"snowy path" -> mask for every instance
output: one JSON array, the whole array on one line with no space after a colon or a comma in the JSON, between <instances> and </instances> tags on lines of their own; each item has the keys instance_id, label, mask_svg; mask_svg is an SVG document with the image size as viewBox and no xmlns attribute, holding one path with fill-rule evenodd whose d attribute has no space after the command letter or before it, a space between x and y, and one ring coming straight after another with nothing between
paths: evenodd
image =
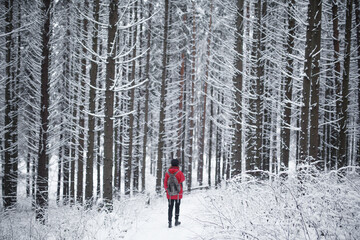
<instances>
[{"instance_id":1,"label":"snowy path","mask_svg":"<svg viewBox=\"0 0 360 240\"><path fill-rule=\"evenodd\" d=\"M176 227L168 228L167 217L167 199L154 199L151 205L139 213L137 221L133 225L132 227L125 236L124 240L142 240L146 239L153 240L174 240L201 239L204 230L201 224L197 219L203 208L200 200L201 196L200 194L193 194L189 195L185 195L181 202L180 211L180 219L181 225Z\"/></svg>"}]
</instances>

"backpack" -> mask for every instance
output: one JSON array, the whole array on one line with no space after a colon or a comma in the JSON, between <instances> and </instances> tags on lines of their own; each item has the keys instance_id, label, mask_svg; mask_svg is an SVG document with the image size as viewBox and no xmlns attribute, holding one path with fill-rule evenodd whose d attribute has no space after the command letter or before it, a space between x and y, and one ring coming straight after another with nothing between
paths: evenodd
<instances>
[{"instance_id":1,"label":"backpack","mask_svg":"<svg viewBox=\"0 0 360 240\"><path fill-rule=\"evenodd\" d=\"M175 178L176 174L180 171L178 171L173 174L172 174L168 171L169 176L168 183L168 193L170 196L174 196L179 194L180 192L180 185L176 177Z\"/></svg>"}]
</instances>

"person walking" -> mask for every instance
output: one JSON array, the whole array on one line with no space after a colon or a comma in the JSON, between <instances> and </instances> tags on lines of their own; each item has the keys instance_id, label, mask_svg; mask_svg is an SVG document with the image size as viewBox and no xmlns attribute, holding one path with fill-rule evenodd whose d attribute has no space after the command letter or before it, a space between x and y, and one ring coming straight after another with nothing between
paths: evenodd
<instances>
[{"instance_id":1,"label":"person walking","mask_svg":"<svg viewBox=\"0 0 360 240\"><path fill-rule=\"evenodd\" d=\"M180 206L181 200L183 196L183 184L181 184L185 181L185 177L183 173L183 172L180 171L179 166L179 160L174 158L171 162L171 166L165 174L164 183L164 187L166 191L167 195L168 203L168 227L171 228L172 226L172 215L174 206L175 204L175 226L177 226L181 224L179 221Z\"/></svg>"}]
</instances>

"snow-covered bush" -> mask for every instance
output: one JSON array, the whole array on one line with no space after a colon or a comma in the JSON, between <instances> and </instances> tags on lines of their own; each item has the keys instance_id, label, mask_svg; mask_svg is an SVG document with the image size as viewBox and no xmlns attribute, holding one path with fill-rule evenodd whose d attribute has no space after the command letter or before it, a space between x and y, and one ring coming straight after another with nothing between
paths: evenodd
<instances>
[{"instance_id":1,"label":"snow-covered bush","mask_svg":"<svg viewBox=\"0 0 360 240\"><path fill-rule=\"evenodd\" d=\"M207 209L206 215L198 219L212 219L202 223L208 229L209 235L205 239L307 239L360 239L360 182L359 169L346 170L346 175L340 178L338 172L320 173L315 168L307 167L299 171L296 176L290 177L286 180L274 176L269 180L260 180L252 179L242 182L238 180L232 181L227 184L226 190L213 190L208 193L204 203Z\"/></svg>"},{"instance_id":2,"label":"snow-covered bush","mask_svg":"<svg viewBox=\"0 0 360 240\"><path fill-rule=\"evenodd\" d=\"M58 207L51 204L48 211L48 220L46 225L41 224L35 220L35 213L31 210L31 206L19 204L19 207L15 211L0 212L0 239L10 240L35 239L103 239L122 239L128 230L137 219L140 212L144 207L146 203L146 195L139 195L131 198L125 197L118 201L114 201L114 208L112 212L108 213L95 207L93 210L87 210L80 206L62 206Z\"/></svg>"}]
</instances>

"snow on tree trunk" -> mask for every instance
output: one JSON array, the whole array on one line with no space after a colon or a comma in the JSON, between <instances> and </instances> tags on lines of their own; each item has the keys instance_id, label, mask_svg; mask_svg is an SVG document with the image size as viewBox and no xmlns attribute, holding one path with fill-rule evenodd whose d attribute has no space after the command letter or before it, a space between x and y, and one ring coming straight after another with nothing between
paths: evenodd
<instances>
[{"instance_id":1,"label":"snow on tree trunk","mask_svg":"<svg viewBox=\"0 0 360 240\"><path fill-rule=\"evenodd\" d=\"M348 117L349 95L349 81L350 65L351 43L351 38L352 16L352 0L347 0L346 5L346 15L345 38L345 47L344 60L343 79L342 90L341 107L340 116L339 114L340 126L338 152L338 163L337 167L341 168L347 165L348 161L347 155L348 128L347 130L348 122Z\"/></svg>"},{"instance_id":2,"label":"snow on tree trunk","mask_svg":"<svg viewBox=\"0 0 360 240\"><path fill-rule=\"evenodd\" d=\"M41 28L42 42L41 46L42 50L42 55L43 59L41 63L41 121L40 134L39 149L37 173L36 186L37 184L36 195L36 218L40 223L45 224L46 222L46 213L48 206L48 192L49 184L48 186L49 174L49 156L47 151L48 149L48 136L49 114L49 75L50 53L50 46L49 42L50 38L51 4L51 0L43 0L42 13L44 17L43 27Z\"/></svg>"},{"instance_id":3,"label":"snow on tree trunk","mask_svg":"<svg viewBox=\"0 0 360 240\"><path fill-rule=\"evenodd\" d=\"M108 29L107 52L106 77L105 82L105 107L104 114L105 112L104 127L104 157L103 180L103 197L105 206L107 210L111 212L113 209L113 191L112 186L113 178L112 174L113 162L113 148L114 140L113 131L114 127L113 124L114 102L114 85L116 68L115 64L116 48L116 36L118 20L118 0L111 0L109 7L109 24Z\"/></svg>"},{"instance_id":4,"label":"snow on tree trunk","mask_svg":"<svg viewBox=\"0 0 360 240\"><path fill-rule=\"evenodd\" d=\"M169 24L168 25L169 16L169 0L165 0L164 17L164 30L163 41L162 64L162 76L161 81L160 104L159 128L158 137L157 163L156 178L156 190L157 194L161 194L162 184L162 175L163 167L165 135L165 112L166 104L165 100L166 90L166 79L167 73L166 69L167 57L168 32Z\"/></svg>"}]
</instances>

